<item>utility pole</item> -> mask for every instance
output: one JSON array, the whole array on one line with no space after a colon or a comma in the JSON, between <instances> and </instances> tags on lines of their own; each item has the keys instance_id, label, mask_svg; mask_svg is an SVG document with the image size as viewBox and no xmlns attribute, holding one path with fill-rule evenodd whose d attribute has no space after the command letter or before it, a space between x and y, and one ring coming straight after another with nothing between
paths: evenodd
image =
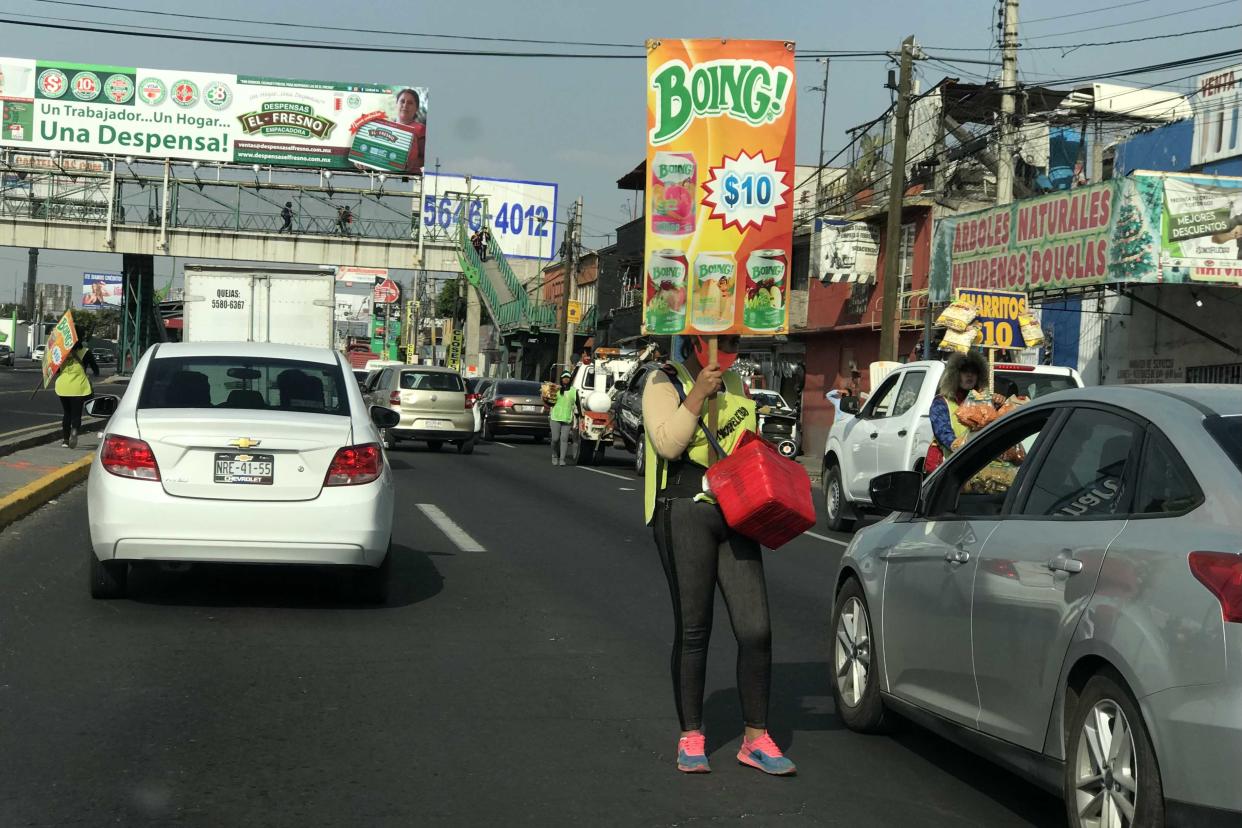
<instances>
[{"instance_id":1,"label":"utility pole","mask_svg":"<svg viewBox=\"0 0 1242 828\"><path fill-rule=\"evenodd\" d=\"M568 367L571 363L574 344L573 335L573 327L569 321L569 304L576 290L577 260L581 226L581 219L583 202L580 196L575 203L569 221L566 240L566 252L564 258L564 292L561 298L559 335L557 353L562 365Z\"/></svg>"},{"instance_id":2,"label":"utility pole","mask_svg":"<svg viewBox=\"0 0 1242 828\"><path fill-rule=\"evenodd\" d=\"M37 280L39 248L28 248L27 299L26 297L27 313L32 320L34 319L35 309L35 299Z\"/></svg>"},{"instance_id":3,"label":"utility pole","mask_svg":"<svg viewBox=\"0 0 1242 828\"><path fill-rule=\"evenodd\" d=\"M830 63L829 57L820 59L824 63L825 69L822 91L821 126L819 140L819 150L816 189L816 198L814 215L818 215L823 199L823 189L822 180L824 169L824 147L826 123L826 117Z\"/></svg>"},{"instance_id":4,"label":"utility pole","mask_svg":"<svg viewBox=\"0 0 1242 828\"><path fill-rule=\"evenodd\" d=\"M882 321L879 357L880 361L897 361L899 346L901 309L899 299L901 252L900 248L905 182L905 172L913 62L917 48L913 34L904 40L901 47L900 70L894 127L893 146L884 254Z\"/></svg>"},{"instance_id":5,"label":"utility pole","mask_svg":"<svg viewBox=\"0 0 1242 828\"><path fill-rule=\"evenodd\" d=\"M1004 14L1001 44L1002 60L1001 89L1002 93L1000 120L998 133L999 145L996 204L1001 205L1012 203L1013 197L1014 159L1013 143L1017 78L1018 18L1019 0L1004 0Z\"/></svg>"}]
</instances>

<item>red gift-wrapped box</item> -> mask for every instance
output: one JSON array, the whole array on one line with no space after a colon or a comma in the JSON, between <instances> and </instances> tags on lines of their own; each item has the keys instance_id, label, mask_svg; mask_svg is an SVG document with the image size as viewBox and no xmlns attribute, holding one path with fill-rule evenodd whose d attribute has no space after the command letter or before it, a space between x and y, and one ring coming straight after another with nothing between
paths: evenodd
<instances>
[{"instance_id":1,"label":"red gift-wrapped box","mask_svg":"<svg viewBox=\"0 0 1242 828\"><path fill-rule=\"evenodd\" d=\"M705 472L709 487L730 527L766 547L776 549L814 526L816 518L809 475L799 463L783 457L774 448L757 436L747 432L741 439L732 454L713 465Z\"/></svg>"}]
</instances>

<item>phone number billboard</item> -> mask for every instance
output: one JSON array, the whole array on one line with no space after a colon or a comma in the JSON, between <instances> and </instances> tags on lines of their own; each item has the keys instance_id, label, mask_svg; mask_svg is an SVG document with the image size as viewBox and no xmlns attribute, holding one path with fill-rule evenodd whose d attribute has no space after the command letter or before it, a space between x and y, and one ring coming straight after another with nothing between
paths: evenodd
<instances>
[{"instance_id":1,"label":"phone number billboard","mask_svg":"<svg viewBox=\"0 0 1242 828\"><path fill-rule=\"evenodd\" d=\"M317 81L6 58L0 58L0 146L109 155L331 169L365 169L397 174L419 174L424 166L428 93L425 86Z\"/></svg>"},{"instance_id":2,"label":"phone number billboard","mask_svg":"<svg viewBox=\"0 0 1242 828\"><path fill-rule=\"evenodd\" d=\"M486 209L490 232L507 258L553 259L557 250L557 209L558 187L555 183L475 177L468 182L461 174L427 172L423 184L422 225L428 233L443 236L458 233L458 223L466 221L469 235L481 230ZM469 204L464 196L469 185Z\"/></svg>"}]
</instances>

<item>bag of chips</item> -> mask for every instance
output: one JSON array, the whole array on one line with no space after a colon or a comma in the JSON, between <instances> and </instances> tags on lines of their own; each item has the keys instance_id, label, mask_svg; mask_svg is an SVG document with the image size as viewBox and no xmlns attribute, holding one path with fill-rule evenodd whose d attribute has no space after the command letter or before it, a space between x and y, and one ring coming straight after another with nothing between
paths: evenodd
<instances>
[{"instance_id":1,"label":"bag of chips","mask_svg":"<svg viewBox=\"0 0 1242 828\"><path fill-rule=\"evenodd\" d=\"M1020 314L1018 320L1021 334L1027 348L1037 347L1044 342L1044 338L1042 327L1032 314Z\"/></svg>"},{"instance_id":2,"label":"bag of chips","mask_svg":"<svg viewBox=\"0 0 1242 828\"><path fill-rule=\"evenodd\" d=\"M939 346L940 350L961 353L968 353L975 342L981 335L981 329L972 326L963 331L948 330Z\"/></svg>"},{"instance_id":3,"label":"bag of chips","mask_svg":"<svg viewBox=\"0 0 1242 828\"><path fill-rule=\"evenodd\" d=\"M952 331L962 332L966 330L976 318L978 314L977 308L964 300L957 300L947 306L937 319L936 326L945 327Z\"/></svg>"},{"instance_id":4,"label":"bag of chips","mask_svg":"<svg viewBox=\"0 0 1242 828\"><path fill-rule=\"evenodd\" d=\"M957 408L957 418L960 423L973 431L980 430L997 418L998 413L990 394L973 391L968 394L966 400Z\"/></svg>"}]
</instances>

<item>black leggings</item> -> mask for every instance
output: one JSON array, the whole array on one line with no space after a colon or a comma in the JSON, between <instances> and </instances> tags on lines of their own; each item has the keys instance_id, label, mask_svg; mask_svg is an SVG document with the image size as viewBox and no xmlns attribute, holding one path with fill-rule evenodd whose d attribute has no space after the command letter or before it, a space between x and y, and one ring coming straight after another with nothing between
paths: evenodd
<instances>
[{"instance_id":1,"label":"black leggings","mask_svg":"<svg viewBox=\"0 0 1242 828\"><path fill-rule=\"evenodd\" d=\"M766 725L771 677L771 632L763 564L759 544L727 528L718 506L683 498L659 500L654 517L654 536L670 586L676 628L671 661L675 699L682 731L701 729L707 653L712 625L715 590L718 584L725 600L738 647L736 678L746 727L763 729Z\"/></svg>"},{"instance_id":2,"label":"black leggings","mask_svg":"<svg viewBox=\"0 0 1242 828\"><path fill-rule=\"evenodd\" d=\"M62 422L62 429L64 440L68 442L72 428L80 430L84 405L88 398L84 396L60 396L63 413Z\"/></svg>"}]
</instances>

